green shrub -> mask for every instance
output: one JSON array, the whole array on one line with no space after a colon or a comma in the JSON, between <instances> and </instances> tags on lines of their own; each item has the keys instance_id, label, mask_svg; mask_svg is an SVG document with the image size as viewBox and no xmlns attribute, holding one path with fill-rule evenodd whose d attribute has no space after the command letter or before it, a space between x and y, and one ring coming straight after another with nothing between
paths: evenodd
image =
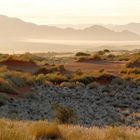
<instances>
[{"instance_id":1,"label":"green shrub","mask_svg":"<svg viewBox=\"0 0 140 140\"><path fill-rule=\"evenodd\" d=\"M88 74L84 74L80 75L74 74L71 80L73 82L80 82L85 84L86 85L94 81L95 79L92 75Z\"/></svg>"},{"instance_id":2,"label":"green shrub","mask_svg":"<svg viewBox=\"0 0 140 140\"><path fill-rule=\"evenodd\" d=\"M2 78L0 78L0 91L2 92L16 94L17 93L16 89L13 87L9 81Z\"/></svg>"},{"instance_id":3,"label":"green shrub","mask_svg":"<svg viewBox=\"0 0 140 140\"><path fill-rule=\"evenodd\" d=\"M9 96L3 93L0 93L0 106L5 105L9 99Z\"/></svg>"},{"instance_id":4,"label":"green shrub","mask_svg":"<svg viewBox=\"0 0 140 140\"><path fill-rule=\"evenodd\" d=\"M29 84L32 84L33 80L33 76L31 74L27 73L20 72L14 71L7 71L9 72L5 72L3 75L4 78L8 80L15 85L19 87L21 87L25 86Z\"/></svg>"},{"instance_id":5,"label":"green shrub","mask_svg":"<svg viewBox=\"0 0 140 140\"><path fill-rule=\"evenodd\" d=\"M36 74L47 74L53 71L49 69L45 66L42 66L44 67L40 67L37 71Z\"/></svg>"},{"instance_id":6,"label":"green shrub","mask_svg":"<svg viewBox=\"0 0 140 140\"><path fill-rule=\"evenodd\" d=\"M140 75L140 69L138 68L125 68L127 69L123 69L121 72L122 74L126 74L130 75L131 74Z\"/></svg>"},{"instance_id":7,"label":"green shrub","mask_svg":"<svg viewBox=\"0 0 140 140\"><path fill-rule=\"evenodd\" d=\"M64 66L62 65L57 65L59 66L53 65L55 66L51 65L47 65L49 66L44 66L39 68L36 73L37 74L47 74L57 72L64 72L65 70Z\"/></svg>"},{"instance_id":8,"label":"green shrub","mask_svg":"<svg viewBox=\"0 0 140 140\"><path fill-rule=\"evenodd\" d=\"M140 68L140 55L133 55L133 56L130 60L126 65L127 68Z\"/></svg>"},{"instance_id":9,"label":"green shrub","mask_svg":"<svg viewBox=\"0 0 140 140\"><path fill-rule=\"evenodd\" d=\"M99 55L100 54L96 54L90 57L81 57L77 59L77 62L82 62L95 61L100 61L104 59L103 56Z\"/></svg>"},{"instance_id":10,"label":"green shrub","mask_svg":"<svg viewBox=\"0 0 140 140\"><path fill-rule=\"evenodd\" d=\"M103 55L107 52L102 51L98 51L97 55Z\"/></svg>"},{"instance_id":11,"label":"green shrub","mask_svg":"<svg viewBox=\"0 0 140 140\"><path fill-rule=\"evenodd\" d=\"M46 79L46 76L44 74L40 74L35 77L35 81L39 83L45 83Z\"/></svg>"},{"instance_id":12,"label":"green shrub","mask_svg":"<svg viewBox=\"0 0 140 140\"><path fill-rule=\"evenodd\" d=\"M34 63L40 61L45 61L45 58L43 57L41 57L37 55L29 53L24 53L26 54L14 55L9 55L6 57L7 58L2 60L14 60L26 62L30 62Z\"/></svg>"},{"instance_id":13,"label":"green shrub","mask_svg":"<svg viewBox=\"0 0 140 140\"><path fill-rule=\"evenodd\" d=\"M130 60L130 56L126 54L121 54L123 55L119 55L115 56L115 59L119 61L129 61Z\"/></svg>"},{"instance_id":14,"label":"green shrub","mask_svg":"<svg viewBox=\"0 0 140 140\"><path fill-rule=\"evenodd\" d=\"M107 49L104 49L105 54L106 53L109 53L111 51Z\"/></svg>"},{"instance_id":15,"label":"green shrub","mask_svg":"<svg viewBox=\"0 0 140 140\"><path fill-rule=\"evenodd\" d=\"M78 54L77 52L75 56L90 56L90 54L82 52L78 52Z\"/></svg>"},{"instance_id":16,"label":"green shrub","mask_svg":"<svg viewBox=\"0 0 140 140\"><path fill-rule=\"evenodd\" d=\"M111 74L107 73L102 72L104 73L98 73L96 76L96 80L102 81L108 83L106 82L111 82L112 80L116 78L117 77Z\"/></svg>"},{"instance_id":17,"label":"green shrub","mask_svg":"<svg viewBox=\"0 0 140 140\"><path fill-rule=\"evenodd\" d=\"M107 58L112 60L112 58L113 60L116 56L112 54L108 54L110 55L107 55Z\"/></svg>"},{"instance_id":18,"label":"green shrub","mask_svg":"<svg viewBox=\"0 0 140 140\"><path fill-rule=\"evenodd\" d=\"M9 56L8 54L0 54L0 62L1 62L7 59Z\"/></svg>"},{"instance_id":19,"label":"green shrub","mask_svg":"<svg viewBox=\"0 0 140 140\"><path fill-rule=\"evenodd\" d=\"M101 56L99 54L95 54L92 58L92 60L99 61L103 60Z\"/></svg>"},{"instance_id":20,"label":"green shrub","mask_svg":"<svg viewBox=\"0 0 140 140\"><path fill-rule=\"evenodd\" d=\"M47 74L46 77L47 80L55 84L60 84L60 83L68 81L68 80L67 76L59 73L49 73L51 74Z\"/></svg>"}]
</instances>

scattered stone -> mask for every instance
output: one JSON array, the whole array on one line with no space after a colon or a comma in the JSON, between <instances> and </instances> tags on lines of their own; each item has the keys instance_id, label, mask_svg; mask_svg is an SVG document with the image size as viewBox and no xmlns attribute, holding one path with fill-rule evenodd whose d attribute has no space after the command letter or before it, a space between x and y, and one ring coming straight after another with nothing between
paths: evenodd
<instances>
[{"instance_id":1,"label":"scattered stone","mask_svg":"<svg viewBox=\"0 0 140 140\"><path fill-rule=\"evenodd\" d=\"M140 127L140 119L139 115L132 115L140 113L140 85L133 83L133 86L130 86L130 82L128 85L126 83L122 84L118 79L113 79L115 80L111 84L102 86L95 82L91 84L86 86L79 82L74 84L75 89L70 87L71 83L67 82L63 83L60 87L56 86L36 86L34 95L28 97L23 99L15 99L11 98L8 102L0 105L0 116L1 118L5 117L10 119L29 120L43 120L54 121L56 112L55 113L56 109L53 107L56 105L64 107L69 107L74 111L78 118L78 124L85 126L97 126L116 125L120 125L135 126Z\"/></svg>"}]
</instances>

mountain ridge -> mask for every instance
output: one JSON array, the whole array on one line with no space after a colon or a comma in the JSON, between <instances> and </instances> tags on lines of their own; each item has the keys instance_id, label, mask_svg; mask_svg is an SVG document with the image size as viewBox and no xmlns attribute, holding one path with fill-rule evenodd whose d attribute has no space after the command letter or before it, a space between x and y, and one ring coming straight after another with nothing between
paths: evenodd
<instances>
[{"instance_id":1,"label":"mountain ridge","mask_svg":"<svg viewBox=\"0 0 140 140\"><path fill-rule=\"evenodd\" d=\"M132 22L127 24L121 25L108 25L104 27L108 27L106 28L110 29L117 32L119 31L119 32L124 30L128 30L129 31L137 34L140 35L140 23L139 23Z\"/></svg>"},{"instance_id":2,"label":"mountain ridge","mask_svg":"<svg viewBox=\"0 0 140 140\"><path fill-rule=\"evenodd\" d=\"M1 29L0 36L2 38L12 38L19 39L30 38L34 38L55 40L101 40L106 41L104 40L111 41L132 40L140 40L140 36L135 33L128 31L123 31L117 32L100 25L94 25L90 27L84 28L86 29L82 29L64 28L64 29L53 26L43 25L38 25L30 22L26 22L18 18L13 18L6 16L0 15L0 31Z\"/></svg>"}]
</instances>

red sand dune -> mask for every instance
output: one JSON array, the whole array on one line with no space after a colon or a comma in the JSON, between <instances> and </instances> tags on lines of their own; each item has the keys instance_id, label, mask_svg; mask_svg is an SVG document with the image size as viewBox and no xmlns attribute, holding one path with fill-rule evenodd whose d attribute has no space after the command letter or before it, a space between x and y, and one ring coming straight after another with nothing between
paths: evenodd
<instances>
[{"instance_id":1,"label":"red sand dune","mask_svg":"<svg viewBox=\"0 0 140 140\"><path fill-rule=\"evenodd\" d=\"M140 62L135 62L131 64L129 64L128 68L140 68Z\"/></svg>"},{"instance_id":2,"label":"red sand dune","mask_svg":"<svg viewBox=\"0 0 140 140\"><path fill-rule=\"evenodd\" d=\"M17 91L22 94L26 94L27 93L28 94L33 92L32 87L30 86L25 86L27 87L17 88Z\"/></svg>"},{"instance_id":3,"label":"red sand dune","mask_svg":"<svg viewBox=\"0 0 140 140\"><path fill-rule=\"evenodd\" d=\"M126 62L120 61L114 61L116 62L109 61L111 62L105 61L93 61L91 62L76 62L69 64L65 65L65 68L71 71L75 71L79 69L80 69L84 72L93 72L98 70L103 69L108 72L114 74L119 75L119 73L125 66Z\"/></svg>"},{"instance_id":4,"label":"red sand dune","mask_svg":"<svg viewBox=\"0 0 140 140\"><path fill-rule=\"evenodd\" d=\"M33 93L33 90L31 86L27 86L23 87L19 88L20 87L15 87L18 93L14 94L16 93L11 94L5 93L3 93L9 96L9 97L17 99L18 98L22 98L27 95L29 95Z\"/></svg>"},{"instance_id":5,"label":"red sand dune","mask_svg":"<svg viewBox=\"0 0 140 140\"><path fill-rule=\"evenodd\" d=\"M38 65L33 62L28 61L30 62L18 60L6 60L2 62L0 62L0 65L4 65L5 66L9 69L14 70L24 71L29 72L34 72L38 69Z\"/></svg>"}]
</instances>

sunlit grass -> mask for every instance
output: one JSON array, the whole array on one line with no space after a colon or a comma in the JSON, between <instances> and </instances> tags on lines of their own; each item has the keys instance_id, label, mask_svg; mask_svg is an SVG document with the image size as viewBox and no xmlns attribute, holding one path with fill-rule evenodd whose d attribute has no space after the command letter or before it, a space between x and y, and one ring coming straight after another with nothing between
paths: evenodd
<instances>
[{"instance_id":1,"label":"sunlit grass","mask_svg":"<svg viewBox=\"0 0 140 140\"><path fill-rule=\"evenodd\" d=\"M0 120L0 140L36 140L40 138L45 139L50 138L64 140L140 140L140 129L137 129L125 127L113 127L99 128L95 127L91 128L86 128L78 126L62 125L58 125L55 123L48 123L47 121L29 122L25 122L19 121L21 122L16 121L4 120Z\"/></svg>"}]
</instances>

